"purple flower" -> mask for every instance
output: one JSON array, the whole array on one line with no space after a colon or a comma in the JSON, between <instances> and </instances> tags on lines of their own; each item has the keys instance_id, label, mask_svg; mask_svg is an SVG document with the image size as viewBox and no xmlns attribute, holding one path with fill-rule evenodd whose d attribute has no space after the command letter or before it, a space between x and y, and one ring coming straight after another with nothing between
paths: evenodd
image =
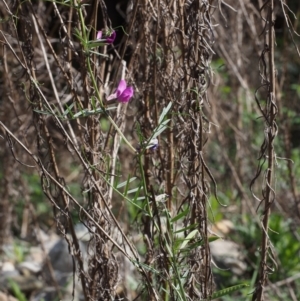
<instances>
[{"instance_id":1,"label":"purple flower","mask_svg":"<svg viewBox=\"0 0 300 301\"><path fill-rule=\"evenodd\" d=\"M158 148L158 140L157 138L153 138L148 142L146 142L146 149L155 150Z\"/></svg>"},{"instance_id":2,"label":"purple flower","mask_svg":"<svg viewBox=\"0 0 300 301\"><path fill-rule=\"evenodd\" d=\"M144 141L142 144L137 147L138 152L139 151L143 148L143 149L147 149L153 151L157 149L159 145L158 140L157 138L152 138L152 139Z\"/></svg>"},{"instance_id":3,"label":"purple flower","mask_svg":"<svg viewBox=\"0 0 300 301\"><path fill-rule=\"evenodd\" d=\"M111 36L106 37L106 42L110 44L112 44L114 41L116 37L116 32L114 31L109 35Z\"/></svg>"},{"instance_id":4,"label":"purple flower","mask_svg":"<svg viewBox=\"0 0 300 301\"><path fill-rule=\"evenodd\" d=\"M121 80L119 83L117 90L114 93L107 97L107 100L118 99L119 102L126 103L131 99L134 93L134 89L131 86L127 87L127 84L125 80Z\"/></svg>"},{"instance_id":5,"label":"purple flower","mask_svg":"<svg viewBox=\"0 0 300 301\"><path fill-rule=\"evenodd\" d=\"M109 43L107 44L112 44L114 41L116 37L116 32L114 31L111 32L110 35L104 35L106 36L102 39L102 31L98 31L97 36L96 35L97 40L102 40L104 42Z\"/></svg>"}]
</instances>

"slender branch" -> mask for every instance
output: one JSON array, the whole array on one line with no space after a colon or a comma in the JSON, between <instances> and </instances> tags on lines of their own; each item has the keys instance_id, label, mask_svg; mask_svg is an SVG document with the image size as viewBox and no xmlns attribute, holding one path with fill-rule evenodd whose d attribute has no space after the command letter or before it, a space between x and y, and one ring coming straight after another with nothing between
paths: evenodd
<instances>
[{"instance_id":1,"label":"slender branch","mask_svg":"<svg viewBox=\"0 0 300 301\"><path fill-rule=\"evenodd\" d=\"M264 299L264 290L268 277L268 273L269 265L268 267L269 239L268 233L269 225L269 220L271 212L271 206L274 201L275 196L275 192L273 188L275 154L274 149L274 139L277 133L277 127L275 121L277 110L275 102L275 75L274 52L274 47L275 43L274 38L274 0L270 0L268 6L268 32L267 40L268 42L268 67L269 71L268 75L269 87L267 105L267 118L266 123L267 147L268 167L266 173L265 195L264 200L264 208L262 224L263 232L262 230L261 253L261 257L259 277L255 293L252 300L263 301Z\"/></svg>"}]
</instances>

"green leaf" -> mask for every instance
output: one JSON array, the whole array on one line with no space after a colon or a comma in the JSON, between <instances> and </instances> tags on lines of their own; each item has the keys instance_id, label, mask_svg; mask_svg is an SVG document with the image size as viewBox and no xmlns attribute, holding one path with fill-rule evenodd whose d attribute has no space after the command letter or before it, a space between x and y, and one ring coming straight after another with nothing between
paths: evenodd
<instances>
[{"instance_id":1,"label":"green leaf","mask_svg":"<svg viewBox=\"0 0 300 301\"><path fill-rule=\"evenodd\" d=\"M161 124L163 120L171 108L172 104L172 102L170 102L167 107L163 108L163 110L159 118L158 124Z\"/></svg>"},{"instance_id":2,"label":"green leaf","mask_svg":"<svg viewBox=\"0 0 300 301\"><path fill-rule=\"evenodd\" d=\"M154 268L139 261L133 260L132 258L131 262L137 267L142 267L147 270L156 274L160 275L161 272L157 270L154 269Z\"/></svg>"},{"instance_id":3,"label":"green leaf","mask_svg":"<svg viewBox=\"0 0 300 301\"><path fill-rule=\"evenodd\" d=\"M211 236L208 238L208 242L210 243L219 239L221 238L217 236Z\"/></svg>"},{"instance_id":4,"label":"green leaf","mask_svg":"<svg viewBox=\"0 0 300 301\"><path fill-rule=\"evenodd\" d=\"M82 111L78 112L72 116L72 119L83 117L85 117L98 114L105 113L105 110L107 111L110 110L116 109L116 107L109 107L105 109L101 108L97 108L93 110L83 109Z\"/></svg>"},{"instance_id":5,"label":"green leaf","mask_svg":"<svg viewBox=\"0 0 300 301\"><path fill-rule=\"evenodd\" d=\"M198 233L198 229L196 229L192 231L187 235L187 237L183 239L183 242L179 249L180 250L184 248L188 243L191 239L193 239L196 234Z\"/></svg>"},{"instance_id":6,"label":"green leaf","mask_svg":"<svg viewBox=\"0 0 300 301\"><path fill-rule=\"evenodd\" d=\"M8 279L8 282L11 290L16 298L20 301L27 301L27 298L26 297L22 292L19 286L16 282L11 279Z\"/></svg>"},{"instance_id":7,"label":"green leaf","mask_svg":"<svg viewBox=\"0 0 300 301\"><path fill-rule=\"evenodd\" d=\"M154 131L154 133L152 137L151 138L151 139L155 138L161 134L167 127L167 123L172 119L170 119L163 121Z\"/></svg>"},{"instance_id":8,"label":"green leaf","mask_svg":"<svg viewBox=\"0 0 300 301\"><path fill-rule=\"evenodd\" d=\"M81 34L78 28L73 29L75 30L75 31L74 35L80 40L83 45L86 45L86 42L81 35Z\"/></svg>"},{"instance_id":9,"label":"green leaf","mask_svg":"<svg viewBox=\"0 0 300 301\"><path fill-rule=\"evenodd\" d=\"M104 57L109 58L109 56L105 54L95 51L90 50L89 53L98 55Z\"/></svg>"},{"instance_id":10,"label":"green leaf","mask_svg":"<svg viewBox=\"0 0 300 301\"><path fill-rule=\"evenodd\" d=\"M66 104L67 109L63 112L63 116L65 116L70 113L72 117L73 115L71 111L71 110L74 106L75 103L74 102L69 106Z\"/></svg>"},{"instance_id":11,"label":"green leaf","mask_svg":"<svg viewBox=\"0 0 300 301\"><path fill-rule=\"evenodd\" d=\"M189 245L185 248L184 249L180 249L182 253L183 251L183 253L186 252L190 252L195 249L201 246L203 246L204 242L202 239L200 239L195 242Z\"/></svg>"},{"instance_id":12,"label":"green leaf","mask_svg":"<svg viewBox=\"0 0 300 301\"><path fill-rule=\"evenodd\" d=\"M172 256L172 259L174 255L172 250L166 239L165 240L165 246L171 258Z\"/></svg>"},{"instance_id":13,"label":"green leaf","mask_svg":"<svg viewBox=\"0 0 300 301\"><path fill-rule=\"evenodd\" d=\"M172 224L173 223L182 218L186 216L188 213L190 209L188 208L185 209L185 210L181 212L176 216L171 219Z\"/></svg>"},{"instance_id":14,"label":"green leaf","mask_svg":"<svg viewBox=\"0 0 300 301\"><path fill-rule=\"evenodd\" d=\"M188 246L188 247L183 250L180 251L184 252L190 252L195 249L199 247L204 245L204 240L202 239L200 239L195 242L189 245ZM216 236L212 236L208 238L208 241L209 243L214 241L220 239L220 238Z\"/></svg>"},{"instance_id":15,"label":"green leaf","mask_svg":"<svg viewBox=\"0 0 300 301\"><path fill-rule=\"evenodd\" d=\"M187 227L182 228L175 231L174 234L176 234L186 231L190 230L194 230L198 225L199 224L194 224L190 225Z\"/></svg>"},{"instance_id":16,"label":"green leaf","mask_svg":"<svg viewBox=\"0 0 300 301\"><path fill-rule=\"evenodd\" d=\"M87 48L90 49L95 48L100 46L104 46L105 44L105 43L94 40L95 41L89 41L87 44Z\"/></svg>"},{"instance_id":17,"label":"green leaf","mask_svg":"<svg viewBox=\"0 0 300 301\"><path fill-rule=\"evenodd\" d=\"M140 190L140 188L135 188L127 191L127 195L134 193Z\"/></svg>"},{"instance_id":18,"label":"green leaf","mask_svg":"<svg viewBox=\"0 0 300 301\"><path fill-rule=\"evenodd\" d=\"M128 180L123 182L119 184L118 184L116 188L118 189L123 187L129 183L130 183L137 179L137 177L131 177L133 178L128 178ZM137 190L136 188L135 192Z\"/></svg>"},{"instance_id":19,"label":"green leaf","mask_svg":"<svg viewBox=\"0 0 300 301\"><path fill-rule=\"evenodd\" d=\"M139 197L141 189L142 189L142 185L139 186L139 187L132 190L133 191L128 191L127 194L129 194L135 192L135 196L134 197L133 202L136 203L136 201L140 201L138 202L145 200L145 196L143 196Z\"/></svg>"},{"instance_id":20,"label":"green leaf","mask_svg":"<svg viewBox=\"0 0 300 301\"><path fill-rule=\"evenodd\" d=\"M48 115L53 115L51 112L47 111L41 111L36 109L32 110L34 111L41 114Z\"/></svg>"},{"instance_id":21,"label":"green leaf","mask_svg":"<svg viewBox=\"0 0 300 301\"><path fill-rule=\"evenodd\" d=\"M212 294L211 298L203 300L203 301L207 301L211 300L216 299L223 296L228 295L234 292L249 286L248 284L240 284L238 285L237 285L227 288L224 289L216 292Z\"/></svg>"},{"instance_id":22,"label":"green leaf","mask_svg":"<svg viewBox=\"0 0 300 301\"><path fill-rule=\"evenodd\" d=\"M91 105L94 110L96 109L97 100L96 99L93 95L91 98Z\"/></svg>"}]
</instances>

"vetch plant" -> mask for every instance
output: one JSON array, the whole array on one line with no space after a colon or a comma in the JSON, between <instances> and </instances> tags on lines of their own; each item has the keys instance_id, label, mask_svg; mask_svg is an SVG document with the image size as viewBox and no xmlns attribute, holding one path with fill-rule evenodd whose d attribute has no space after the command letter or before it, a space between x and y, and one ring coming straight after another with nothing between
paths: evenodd
<instances>
[{"instance_id":1,"label":"vetch plant","mask_svg":"<svg viewBox=\"0 0 300 301\"><path fill-rule=\"evenodd\" d=\"M14 92L15 109L9 100L4 102L6 115L1 116L0 125L6 134L9 148L3 152L10 161L4 160L8 182L3 186L8 197L11 183L22 183L15 175L14 158L20 158L25 165L34 163L44 193L52 207L58 230L66 239L80 280L82 291L80 298L87 300L129 299L174 300L212 300L244 287L234 286L214 293L209 243L216 238L208 235L211 186L216 192L216 182L210 170L211 163L220 154L208 153L205 142L211 138L209 116L204 115L208 101L206 93L210 82L210 64L212 57L213 32L211 18L214 10L207 1L188 1L181 11L181 1L174 1L172 7L164 0L126 9L126 19L130 20L130 26L125 25L124 36L119 47L102 47L115 43L116 32L108 28L110 13L103 5L92 5L88 7L53 1L51 7L55 13L49 21L38 14L48 8L48 3L43 1L39 3L21 2L17 11L3 0L5 11L10 13L5 18L10 26L4 24L0 34L5 42L2 69L5 90ZM75 227L79 218L88 229L92 239L85 257ZM134 86L143 91L136 106L116 106L111 103L128 103L134 95ZM19 89L20 79L13 77L6 66L24 70L23 91ZM24 143L13 134L20 126L27 128L32 125L24 135L26 139ZM15 42L21 33L26 42L26 51ZM76 22L66 22L64 16L76 11ZM105 94L107 82L114 82L113 90ZM3 208L8 212L13 212L8 198ZM0 241L10 229L0 229ZM24 215L22 226L28 224L28 215ZM32 197L26 194L24 198L30 205ZM58 41L59 47L52 47L51 40ZM70 299L61 288L63 295L59 299ZM52 29L54 23L61 30L57 32ZM20 146L13 149L12 139ZM127 281L119 281L125 272ZM37 64L43 72L34 71ZM28 11L30 16L23 16L22 11ZM125 78L135 85L131 88ZM210 102L215 105L218 97ZM30 101L30 113L26 101ZM175 19L178 11L181 17ZM180 39L179 32L185 32ZM15 38L9 40L8 34ZM16 157L10 155L16 151Z\"/></svg>"},{"instance_id":2,"label":"vetch plant","mask_svg":"<svg viewBox=\"0 0 300 301\"><path fill-rule=\"evenodd\" d=\"M113 100L114 99L118 99L119 102L126 103L133 97L134 91L133 87L129 86L128 88L125 80L121 80L119 83L117 90L114 93L107 97L107 101Z\"/></svg>"}]
</instances>

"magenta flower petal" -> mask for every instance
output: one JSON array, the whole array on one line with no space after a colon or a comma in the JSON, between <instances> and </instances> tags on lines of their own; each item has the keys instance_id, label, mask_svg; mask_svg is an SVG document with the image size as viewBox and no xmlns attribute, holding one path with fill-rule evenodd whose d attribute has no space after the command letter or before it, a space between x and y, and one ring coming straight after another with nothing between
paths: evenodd
<instances>
[{"instance_id":1,"label":"magenta flower petal","mask_svg":"<svg viewBox=\"0 0 300 301\"><path fill-rule=\"evenodd\" d=\"M119 102L126 103L131 99L134 93L134 91L133 87L127 87L127 84L125 80L120 80L118 87L115 92L107 97L107 101L117 98Z\"/></svg>"},{"instance_id":2,"label":"magenta flower petal","mask_svg":"<svg viewBox=\"0 0 300 301\"><path fill-rule=\"evenodd\" d=\"M117 97L123 93L123 92L127 87L126 81L124 80L120 80L118 87L115 93L117 94Z\"/></svg>"},{"instance_id":3,"label":"magenta flower petal","mask_svg":"<svg viewBox=\"0 0 300 301\"><path fill-rule=\"evenodd\" d=\"M113 99L116 99L117 98L117 94L115 93L112 94L107 97L107 101L109 101Z\"/></svg>"},{"instance_id":4,"label":"magenta flower petal","mask_svg":"<svg viewBox=\"0 0 300 301\"><path fill-rule=\"evenodd\" d=\"M132 97L134 93L134 91L133 87L129 86L131 87L128 87L117 97L120 102L125 103L129 102L129 101Z\"/></svg>"},{"instance_id":5,"label":"magenta flower petal","mask_svg":"<svg viewBox=\"0 0 300 301\"><path fill-rule=\"evenodd\" d=\"M116 37L116 33L117 32L113 31L110 36L106 37L106 41L108 44L112 44L114 41Z\"/></svg>"},{"instance_id":6,"label":"magenta flower petal","mask_svg":"<svg viewBox=\"0 0 300 301\"><path fill-rule=\"evenodd\" d=\"M98 40L100 40L102 37L102 31L98 31L96 38Z\"/></svg>"}]
</instances>

